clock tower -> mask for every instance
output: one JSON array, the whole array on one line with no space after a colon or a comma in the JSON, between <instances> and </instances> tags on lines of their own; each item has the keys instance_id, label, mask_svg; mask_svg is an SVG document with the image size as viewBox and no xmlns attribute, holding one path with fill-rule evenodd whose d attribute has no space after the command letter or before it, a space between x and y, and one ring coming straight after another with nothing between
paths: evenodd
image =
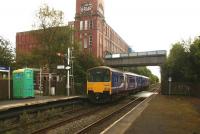
<instances>
[{"instance_id":1,"label":"clock tower","mask_svg":"<svg viewBox=\"0 0 200 134\"><path fill-rule=\"evenodd\" d=\"M92 53L94 56L102 58L104 54L103 53L104 49L103 42L103 35L105 22L104 15L104 4L103 0L76 0L76 9L75 22L75 26L76 34L75 32L76 39L78 39L80 43L81 46L80 47L83 51Z\"/></svg>"},{"instance_id":2,"label":"clock tower","mask_svg":"<svg viewBox=\"0 0 200 134\"><path fill-rule=\"evenodd\" d=\"M85 15L98 15L102 17L104 17L104 4L103 0L76 0L76 16Z\"/></svg>"}]
</instances>

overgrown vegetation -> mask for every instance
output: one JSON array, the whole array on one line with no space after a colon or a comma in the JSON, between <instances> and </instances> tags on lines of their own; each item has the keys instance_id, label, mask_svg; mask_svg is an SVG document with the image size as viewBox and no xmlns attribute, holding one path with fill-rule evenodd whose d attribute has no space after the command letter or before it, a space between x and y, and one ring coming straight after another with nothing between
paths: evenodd
<instances>
[{"instance_id":1,"label":"overgrown vegetation","mask_svg":"<svg viewBox=\"0 0 200 134\"><path fill-rule=\"evenodd\" d=\"M76 57L74 65L74 73L75 85L75 89L80 89L76 92L81 93L85 93L86 85L86 78L87 70L90 68L98 66L103 65L103 64L102 60L93 56L92 54L88 53L83 53L81 52L76 54Z\"/></svg>"},{"instance_id":2,"label":"overgrown vegetation","mask_svg":"<svg viewBox=\"0 0 200 134\"><path fill-rule=\"evenodd\" d=\"M10 41L7 40L0 36L0 65L5 66L9 66L13 65L14 61L14 54Z\"/></svg>"},{"instance_id":3,"label":"overgrown vegetation","mask_svg":"<svg viewBox=\"0 0 200 134\"><path fill-rule=\"evenodd\" d=\"M169 55L167 59L167 61L162 67L162 87L166 89L168 77L172 77L172 82L186 84L185 87L189 88L194 85L198 84L200 80L200 38L195 38L194 41L186 41L178 42L174 44L173 45ZM189 86L188 84L189 82Z\"/></svg>"},{"instance_id":4,"label":"overgrown vegetation","mask_svg":"<svg viewBox=\"0 0 200 134\"><path fill-rule=\"evenodd\" d=\"M50 69L50 70L60 63L61 62L60 57L56 54L60 53L63 54L67 53L67 48L71 47L73 46L75 50L78 50L77 46L79 45L74 41L72 41L73 29L68 26L64 25L64 19L63 21L64 16L63 12L59 10L56 10L53 8L48 7L50 6L44 5L42 6L41 6L36 14L36 22L34 25L35 31L31 31L30 33L34 41L33 49L32 53L20 55L21 54L17 55L17 62L22 66L27 65L33 67L44 67L44 66Z\"/></svg>"},{"instance_id":5,"label":"overgrown vegetation","mask_svg":"<svg viewBox=\"0 0 200 134\"><path fill-rule=\"evenodd\" d=\"M4 128L2 130L8 131L5 133L13 134L24 133L22 134L27 133L25 134L31 133L37 129L38 129L52 123L54 121L60 117L65 116L62 112L66 110L66 111L72 109L69 107L65 107L64 109L60 108L58 108L54 109L54 108L46 110L47 111L40 111L36 113L33 113L33 114L25 112L19 116L19 120L14 119L16 120L15 121L11 119L10 120L2 121L0 123L0 128ZM13 128L14 126L18 126L14 129L10 129L8 128ZM1 131L0 129L0 133L5 131ZM14 125L12 122L14 121Z\"/></svg>"},{"instance_id":6,"label":"overgrown vegetation","mask_svg":"<svg viewBox=\"0 0 200 134\"><path fill-rule=\"evenodd\" d=\"M196 38L193 42L189 41L184 41L173 44L173 46L168 57L167 61L163 67L162 70L164 74L164 76L162 77L166 78L170 76L172 77L173 81L180 82L191 82L196 83L200 81L200 39L198 38Z\"/></svg>"}]
</instances>

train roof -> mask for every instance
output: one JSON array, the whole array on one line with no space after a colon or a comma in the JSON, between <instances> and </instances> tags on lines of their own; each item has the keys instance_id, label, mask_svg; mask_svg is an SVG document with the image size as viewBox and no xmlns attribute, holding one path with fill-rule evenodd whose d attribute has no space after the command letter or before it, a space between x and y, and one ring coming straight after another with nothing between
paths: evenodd
<instances>
[{"instance_id":1,"label":"train roof","mask_svg":"<svg viewBox=\"0 0 200 134\"><path fill-rule=\"evenodd\" d=\"M124 72L110 67L106 66L96 66L98 67L94 67L87 70L91 70L97 68L109 69L110 71L123 73L129 75L134 75L140 77L147 78L148 79L150 78L142 75L141 75L130 72Z\"/></svg>"},{"instance_id":2,"label":"train roof","mask_svg":"<svg viewBox=\"0 0 200 134\"><path fill-rule=\"evenodd\" d=\"M124 73L124 72L110 67L106 66L96 66L98 67L94 67L87 70L91 70L97 68L109 69L111 71Z\"/></svg>"},{"instance_id":3,"label":"train roof","mask_svg":"<svg viewBox=\"0 0 200 134\"><path fill-rule=\"evenodd\" d=\"M140 75L130 72L124 72L125 74L130 75L140 76Z\"/></svg>"},{"instance_id":4,"label":"train roof","mask_svg":"<svg viewBox=\"0 0 200 134\"><path fill-rule=\"evenodd\" d=\"M123 72L128 75L132 75L145 78L149 79L150 78L142 75L141 75L130 72Z\"/></svg>"}]
</instances>

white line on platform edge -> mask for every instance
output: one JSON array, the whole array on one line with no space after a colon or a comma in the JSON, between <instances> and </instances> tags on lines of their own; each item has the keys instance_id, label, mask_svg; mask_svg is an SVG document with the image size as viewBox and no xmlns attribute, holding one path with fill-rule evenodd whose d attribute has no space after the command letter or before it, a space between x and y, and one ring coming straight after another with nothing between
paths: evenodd
<instances>
[{"instance_id":1,"label":"white line on platform edge","mask_svg":"<svg viewBox=\"0 0 200 134\"><path fill-rule=\"evenodd\" d=\"M132 109L127 113L119 119L112 124L103 131L99 134L104 134L116 124L122 120L123 118L129 114L143 103L148 100L148 98L146 99L141 102L135 107ZM149 101L154 98L153 96ZM154 96L156 96L155 94Z\"/></svg>"}]
</instances>

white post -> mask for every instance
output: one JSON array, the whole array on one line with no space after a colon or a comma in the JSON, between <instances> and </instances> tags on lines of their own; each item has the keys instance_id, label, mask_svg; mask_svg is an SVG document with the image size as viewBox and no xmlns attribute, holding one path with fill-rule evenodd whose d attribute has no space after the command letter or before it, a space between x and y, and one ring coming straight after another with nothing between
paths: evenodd
<instances>
[{"instance_id":1,"label":"white post","mask_svg":"<svg viewBox=\"0 0 200 134\"><path fill-rule=\"evenodd\" d=\"M42 75L41 72L42 74L42 69L40 67L40 74L39 78L40 76L39 83L39 87L40 94L41 96L42 85L41 87L42 82L41 84L42 79Z\"/></svg>"},{"instance_id":2,"label":"white post","mask_svg":"<svg viewBox=\"0 0 200 134\"><path fill-rule=\"evenodd\" d=\"M171 81L169 81L169 97L171 94Z\"/></svg>"},{"instance_id":3,"label":"white post","mask_svg":"<svg viewBox=\"0 0 200 134\"><path fill-rule=\"evenodd\" d=\"M170 77L168 78L169 86L169 97L171 94L171 86L172 78Z\"/></svg>"},{"instance_id":4,"label":"white post","mask_svg":"<svg viewBox=\"0 0 200 134\"><path fill-rule=\"evenodd\" d=\"M9 75L11 75L10 71L10 67L9 66L8 79L8 94L9 100L11 98L10 91L10 82L11 76Z\"/></svg>"},{"instance_id":5,"label":"white post","mask_svg":"<svg viewBox=\"0 0 200 134\"><path fill-rule=\"evenodd\" d=\"M69 83L70 85L69 80L69 72L70 74L69 69L67 69L67 96L69 96L69 91L70 87ZM67 66L71 65L70 64L70 48L68 48L67 61Z\"/></svg>"},{"instance_id":6,"label":"white post","mask_svg":"<svg viewBox=\"0 0 200 134\"><path fill-rule=\"evenodd\" d=\"M51 74L49 72L49 95L51 95Z\"/></svg>"}]
</instances>

